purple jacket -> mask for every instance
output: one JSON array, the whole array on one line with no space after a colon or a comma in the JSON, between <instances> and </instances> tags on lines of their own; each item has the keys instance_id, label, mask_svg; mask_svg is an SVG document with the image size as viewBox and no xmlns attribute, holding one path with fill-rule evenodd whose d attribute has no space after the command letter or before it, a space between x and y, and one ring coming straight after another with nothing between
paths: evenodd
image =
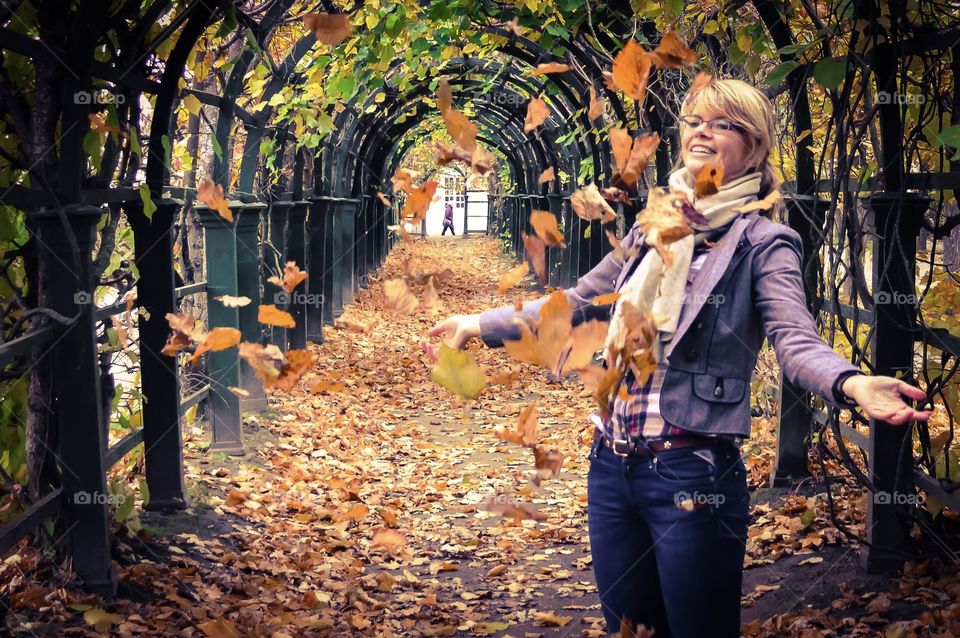
<instances>
[{"instance_id":1,"label":"purple jacket","mask_svg":"<svg viewBox=\"0 0 960 638\"><path fill-rule=\"evenodd\" d=\"M803 244L793 229L753 213L739 217L710 251L684 303L674 337L664 349L669 363L660 396L660 413L669 424L694 432L734 434L750 436L750 381L765 335L773 346L785 378L818 395L833 407L846 407L833 396L834 385L841 375L859 370L823 342L806 305L800 265ZM637 256L625 263L609 252L597 266L580 278L576 286L565 291L573 307L575 319L589 309L593 296L620 290L627 275L648 249L636 224L623 240L624 247L642 246ZM481 337L489 347L501 346L503 341L520 339L515 317L535 318L547 297L525 303L519 312L511 305L493 309L480 314Z\"/></svg>"}]
</instances>

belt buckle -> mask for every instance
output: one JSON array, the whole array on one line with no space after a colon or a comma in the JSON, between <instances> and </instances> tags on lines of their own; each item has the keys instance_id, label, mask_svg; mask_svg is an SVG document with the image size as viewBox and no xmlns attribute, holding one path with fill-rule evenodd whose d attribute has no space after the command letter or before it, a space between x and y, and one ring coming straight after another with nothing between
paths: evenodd
<instances>
[{"instance_id":1,"label":"belt buckle","mask_svg":"<svg viewBox=\"0 0 960 638\"><path fill-rule=\"evenodd\" d=\"M630 441L626 439L611 439L611 449L617 456L625 457L629 456L633 451L633 447Z\"/></svg>"}]
</instances>

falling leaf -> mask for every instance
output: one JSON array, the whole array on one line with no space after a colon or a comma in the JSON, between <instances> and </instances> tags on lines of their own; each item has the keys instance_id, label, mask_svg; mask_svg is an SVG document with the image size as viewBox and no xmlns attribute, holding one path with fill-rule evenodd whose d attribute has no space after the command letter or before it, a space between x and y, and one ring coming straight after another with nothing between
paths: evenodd
<instances>
[{"instance_id":1,"label":"falling leaf","mask_svg":"<svg viewBox=\"0 0 960 638\"><path fill-rule=\"evenodd\" d=\"M697 61L697 55L673 30L667 30L662 36L658 45L654 51L649 54L656 65L662 68L681 68L685 66L694 66Z\"/></svg>"},{"instance_id":2,"label":"falling leaf","mask_svg":"<svg viewBox=\"0 0 960 638\"><path fill-rule=\"evenodd\" d=\"M435 313L440 311L440 302L438 293L434 284L434 277L430 276L427 280L423 293L423 297L421 306L428 311Z\"/></svg>"},{"instance_id":3,"label":"falling leaf","mask_svg":"<svg viewBox=\"0 0 960 638\"><path fill-rule=\"evenodd\" d=\"M610 132L611 146L619 182L627 187L635 186L643 172L650 158L655 152L660 140L659 134L648 134L633 140L626 128L612 128Z\"/></svg>"},{"instance_id":4,"label":"falling leaf","mask_svg":"<svg viewBox=\"0 0 960 638\"><path fill-rule=\"evenodd\" d=\"M470 399L475 399L486 386L487 382L485 376L471 355L464 351L452 348L442 342L439 353L438 363L431 371L431 379L438 384L458 395Z\"/></svg>"},{"instance_id":5,"label":"falling leaf","mask_svg":"<svg viewBox=\"0 0 960 638\"><path fill-rule=\"evenodd\" d=\"M527 362L546 368L559 378L571 370L576 370L589 364L595 351L602 346L607 327L605 323L594 320L572 327L573 310L566 295L561 290L552 293L541 308L533 329L525 323L520 324L520 339L504 341L504 346L509 356L515 360Z\"/></svg>"},{"instance_id":6,"label":"falling leaf","mask_svg":"<svg viewBox=\"0 0 960 638\"><path fill-rule=\"evenodd\" d=\"M505 24L503 27L518 36L522 36L522 29L519 24L519 17L514 17L510 22Z\"/></svg>"},{"instance_id":7,"label":"falling leaf","mask_svg":"<svg viewBox=\"0 0 960 638\"><path fill-rule=\"evenodd\" d=\"M761 199L733 209L736 212L744 214L756 211L765 211L769 210L778 204L782 198L781 191L773 190L767 195Z\"/></svg>"},{"instance_id":8,"label":"falling leaf","mask_svg":"<svg viewBox=\"0 0 960 638\"><path fill-rule=\"evenodd\" d=\"M243 307L249 305L251 301L250 297L240 296L222 295L213 298L220 302L226 307L230 308Z\"/></svg>"},{"instance_id":9,"label":"falling leaf","mask_svg":"<svg viewBox=\"0 0 960 638\"><path fill-rule=\"evenodd\" d=\"M666 245L693 233L680 209L685 198L668 193L661 188L657 187L649 190L647 207L637 217L637 222L645 236L645 243L654 246L667 266L672 265L672 257L666 249Z\"/></svg>"},{"instance_id":10,"label":"falling leaf","mask_svg":"<svg viewBox=\"0 0 960 638\"><path fill-rule=\"evenodd\" d=\"M540 482L544 479L557 477L561 471L565 456L555 449L546 449L540 446L534 446L533 448L537 473L534 484L539 486Z\"/></svg>"},{"instance_id":11,"label":"falling leaf","mask_svg":"<svg viewBox=\"0 0 960 638\"><path fill-rule=\"evenodd\" d=\"M452 91L446 78L442 78L439 84L437 96L437 104L450 136L459 146L471 153L476 149L477 126L471 122L465 115L452 107Z\"/></svg>"},{"instance_id":12,"label":"falling leaf","mask_svg":"<svg viewBox=\"0 0 960 638\"><path fill-rule=\"evenodd\" d=\"M272 344L268 346L246 342L242 342L239 346L239 356L247 362L266 386L272 385L279 377L284 360L284 356L277 346Z\"/></svg>"},{"instance_id":13,"label":"falling leaf","mask_svg":"<svg viewBox=\"0 0 960 638\"><path fill-rule=\"evenodd\" d=\"M389 208L392 208L392 203L390 199L382 192L380 190L376 191L376 195L383 204Z\"/></svg>"},{"instance_id":14,"label":"falling leaf","mask_svg":"<svg viewBox=\"0 0 960 638\"><path fill-rule=\"evenodd\" d=\"M425 219L427 211L434 196L438 185L436 181L431 180L414 189L411 189L406 198L402 212L402 218L410 223L420 223Z\"/></svg>"},{"instance_id":15,"label":"falling leaf","mask_svg":"<svg viewBox=\"0 0 960 638\"><path fill-rule=\"evenodd\" d=\"M405 192L409 192L413 189L412 180L417 177L420 173L404 168L398 168L397 170L391 179L393 185L394 191L401 190Z\"/></svg>"},{"instance_id":16,"label":"falling leaf","mask_svg":"<svg viewBox=\"0 0 960 638\"><path fill-rule=\"evenodd\" d=\"M92 626L98 631L103 632L108 630L113 624L117 624L127 620L123 615L109 613L99 607L85 611L83 615L85 622Z\"/></svg>"},{"instance_id":17,"label":"falling leaf","mask_svg":"<svg viewBox=\"0 0 960 638\"><path fill-rule=\"evenodd\" d=\"M227 387L229 391L237 396L245 398L250 396L250 392L245 389L236 386Z\"/></svg>"},{"instance_id":18,"label":"falling leaf","mask_svg":"<svg viewBox=\"0 0 960 638\"><path fill-rule=\"evenodd\" d=\"M616 219L616 213L603 197L595 184L590 184L573 193L570 198L570 202L574 211L580 218L588 221L599 220L603 223L607 223Z\"/></svg>"},{"instance_id":19,"label":"falling leaf","mask_svg":"<svg viewBox=\"0 0 960 638\"><path fill-rule=\"evenodd\" d=\"M548 211L533 210L529 220L538 237L543 240L546 246L556 246L565 247L565 243L563 234L558 228L556 215Z\"/></svg>"},{"instance_id":20,"label":"falling leaf","mask_svg":"<svg viewBox=\"0 0 960 638\"><path fill-rule=\"evenodd\" d=\"M379 548L383 548L389 553L393 554L408 544L405 536L397 530L386 528L382 528L375 532L375 533L370 545L371 549Z\"/></svg>"},{"instance_id":21,"label":"falling leaf","mask_svg":"<svg viewBox=\"0 0 960 638\"><path fill-rule=\"evenodd\" d=\"M413 241L414 239L412 235L404 228L403 224L399 225L388 225L387 228L389 230L397 233L403 241Z\"/></svg>"},{"instance_id":22,"label":"falling leaf","mask_svg":"<svg viewBox=\"0 0 960 638\"><path fill-rule=\"evenodd\" d=\"M534 98L528 103L524 126L525 133L529 133L543 124L550 115L550 111L545 101L539 98Z\"/></svg>"},{"instance_id":23,"label":"falling leaf","mask_svg":"<svg viewBox=\"0 0 960 638\"><path fill-rule=\"evenodd\" d=\"M269 325L287 328L296 328L296 323L292 315L284 311L277 308L273 303L269 305L260 305L258 311L258 322L265 325Z\"/></svg>"},{"instance_id":24,"label":"falling leaf","mask_svg":"<svg viewBox=\"0 0 960 638\"><path fill-rule=\"evenodd\" d=\"M304 24L307 29L312 31L317 40L332 47L336 46L351 35L350 16L346 14L316 13L309 13L304 16Z\"/></svg>"},{"instance_id":25,"label":"falling leaf","mask_svg":"<svg viewBox=\"0 0 960 638\"><path fill-rule=\"evenodd\" d=\"M321 378L311 382L310 391L315 394L328 393L336 393L343 392L345 388L344 384L340 381L333 380L326 378Z\"/></svg>"},{"instance_id":26,"label":"falling leaf","mask_svg":"<svg viewBox=\"0 0 960 638\"><path fill-rule=\"evenodd\" d=\"M553 166L550 166L541 173L538 178L538 184L542 184L550 182L555 179L555 170Z\"/></svg>"},{"instance_id":27,"label":"falling leaf","mask_svg":"<svg viewBox=\"0 0 960 638\"><path fill-rule=\"evenodd\" d=\"M460 161L469 164L471 163L471 154L455 146L438 143L436 145L437 152L435 161L437 165L444 166L454 161Z\"/></svg>"},{"instance_id":28,"label":"falling leaf","mask_svg":"<svg viewBox=\"0 0 960 638\"><path fill-rule=\"evenodd\" d=\"M589 99L588 116L591 121L598 119L604 114L604 102L598 95L595 88L592 84L589 88L589 93L590 97Z\"/></svg>"},{"instance_id":29,"label":"falling leaf","mask_svg":"<svg viewBox=\"0 0 960 638\"><path fill-rule=\"evenodd\" d=\"M609 201L618 201L626 204L630 204L631 200L627 192L621 189L614 187L606 187L599 190L603 198Z\"/></svg>"},{"instance_id":30,"label":"falling leaf","mask_svg":"<svg viewBox=\"0 0 960 638\"><path fill-rule=\"evenodd\" d=\"M220 351L235 346L240 343L241 337L240 331L234 328L226 327L216 327L209 332L201 343L199 343L193 355L190 360L190 365L196 365L203 353L210 351Z\"/></svg>"},{"instance_id":31,"label":"falling leaf","mask_svg":"<svg viewBox=\"0 0 960 638\"><path fill-rule=\"evenodd\" d=\"M481 507L486 511L497 513L506 518L512 518L517 523L522 520L545 521L548 517L546 514L535 509L531 504L513 499L502 495L492 495L485 500Z\"/></svg>"},{"instance_id":32,"label":"falling leaf","mask_svg":"<svg viewBox=\"0 0 960 638\"><path fill-rule=\"evenodd\" d=\"M616 56L612 66L613 82L617 88L638 102L642 103L645 96L651 68L651 59L645 49L632 38Z\"/></svg>"},{"instance_id":33,"label":"falling leaf","mask_svg":"<svg viewBox=\"0 0 960 638\"><path fill-rule=\"evenodd\" d=\"M470 161L471 169L480 176L482 176L491 171L496 163L496 158L490 153L484 150L478 146L471 155Z\"/></svg>"},{"instance_id":34,"label":"falling leaf","mask_svg":"<svg viewBox=\"0 0 960 638\"><path fill-rule=\"evenodd\" d=\"M504 294L508 290L519 283L529 272L529 263L523 262L508 271L500 277L498 284L498 290L500 294Z\"/></svg>"},{"instance_id":35,"label":"falling leaf","mask_svg":"<svg viewBox=\"0 0 960 638\"><path fill-rule=\"evenodd\" d=\"M88 116L90 125L90 129L102 133L117 133L125 136L126 132L122 131L118 128L116 126L108 125L101 115L94 113L90 113Z\"/></svg>"},{"instance_id":36,"label":"falling leaf","mask_svg":"<svg viewBox=\"0 0 960 638\"><path fill-rule=\"evenodd\" d=\"M706 162L699 170L695 179L694 190L694 197L698 199L715 194L717 193L723 181L724 173L722 163L718 162Z\"/></svg>"},{"instance_id":37,"label":"falling leaf","mask_svg":"<svg viewBox=\"0 0 960 638\"><path fill-rule=\"evenodd\" d=\"M288 261L285 265L282 279L276 276L272 276L268 278L268 282L276 285L282 288L286 293L293 293L296 287L301 283L307 279L307 273L300 270L300 269L294 261Z\"/></svg>"},{"instance_id":38,"label":"falling leaf","mask_svg":"<svg viewBox=\"0 0 960 638\"><path fill-rule=\"evenodd\" d=\"M712 74L701 70L697 75L693 84L688 92L688 96L693 96L700 92L704 88L711 83L713 79Z\"/></svg>"},{"instance_id":39,"label":"falling leaf","mask_svg":"<svg viewBox=\"0 0 960 638\"><path fill-rule=\"evenodd\" d=\"M217 211L221 216L229 222L233 222L234 218L228 202L224 196L224 191L222 186L213 182L213 181L206 177L197 187L197 195L201 202L213 210Z\"/></svg>"},{"instance_id":40,"label":"falling leaf","mask_svg":"<svg viewBox=\"0 0 960 638\"><path fill-rule=\"evenodd\" d=\"M570 65L559 63L541 63L529 74L532 76L540 76L548 74L566 72L571 70Z\"/></svg>"},{"instance_id":41,"label":"falling leaf","mask_svg":"<svg viewBox=\"0 0 960 638\"><path fill-rule=\"evenodd\" d=\"M341 317L334 320L333 325L336 328L359 334L365 333L370 327L366 324Z\"/></svg>"},{"instance_id":42,"label":"falling leaf","mask_svg":"<svg viewBox=\"0 0 960 638\"><path fill-rule=\"evenodd\" d=\"M546 282L546 251L545 242L535 235L528 235L525 233L520 233L524 244L526 253L533 265L535 272L542 284Z\"/></svg>"},{"instance_id":43,"label":"falling leaf","mask_svg":"<svg viewBox=\"0 0 960 638\"><path fill-rule=\"evenodd\" d=\"M536 429L537 423L537 404L535 402L521 408L519 416L519 420L515 430L508 430L502 426L497 426L494 430L494 435L499 439L527 447L532 447L537 441Z\"/></svg>"},{"instance_id":44,"label":"falling leaf","mask_svg":"<svg viewBox=\"0 0 960 638\"><path fill-rule=\"evenodd\" d=\"M294 349L286 352L279 376L273 384L268 386L283 390L291 390L303 375L306 372L312 367L314 360L313 354L306 350Z\"/></svg>"},{"instance_id":45,"label":"falling leaf","mask_svg":"<svg viewBox=\"0 0 960 638\"><path fill-rule=\"evenodd\" d=\"M194 341L201 341L205 338L205 334L197 323L193 317L189 317L182 314L167 313L166 318L172 331L161 351L162 355L173 356L178 352L190 346Z\"/></svg>"},{"instance_id":46,"label":"falling leaf","mask_svg":"<svg viewBox=\"0 0 960 638\"><path fill-rule=\"evenodd\" d=\"M599 306L611 304L615 302L619 298L621 293L617 292L612 292L593 297L591 303L594 305Z\"/></svg>"},{"instance_id":47,"label":"falling leaf","mask_svg":"<svg viewBox=\"0 0 960 638\"><path fill-rule=\"evenodd\" d=\"M419 302L415 295L411 292L405 280L401 278L396 279L392 279L384 281L384 290L385 300L384 309L393 312L404 314L409 314L415 311L419 304Z\"/></svg>"}]
</instances>

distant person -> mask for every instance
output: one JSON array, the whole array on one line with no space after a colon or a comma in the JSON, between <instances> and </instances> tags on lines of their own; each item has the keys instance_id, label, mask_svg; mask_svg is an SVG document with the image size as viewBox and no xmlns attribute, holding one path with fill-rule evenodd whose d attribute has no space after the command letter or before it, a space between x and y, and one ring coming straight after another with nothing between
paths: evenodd
<instances>
[{"instance_id":1,"label":"distant person","mask_svg":"<svg viewBox=\"0 0 960 638\"><path fill-rule=\"evenodd\" d=\"M441 235L445 235L448 228L452 234L455 235L454 227L453 222L453 206L449 202L445 204L445 211L444 216L443 229Z\"/></svg>"}]
</instances>

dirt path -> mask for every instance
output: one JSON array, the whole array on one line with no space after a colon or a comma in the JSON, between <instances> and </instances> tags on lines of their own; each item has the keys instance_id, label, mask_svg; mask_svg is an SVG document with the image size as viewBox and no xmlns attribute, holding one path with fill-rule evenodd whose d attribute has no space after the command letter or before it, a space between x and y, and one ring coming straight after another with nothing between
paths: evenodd
<instances>
[{"instance_id":1,"label":"dirt path","mask_svg":"<svg viewBox=\"0 0 960 638\"><path fill-rule=\"evenodd\" d=\"M3 621L12 635L61 635L93 629L83 620L84 605L117 615L107 626L114 635L245 636L598 636L603 635L586 534L586 460L590 398L575 378L554 382L538 371L509 361L502 350L469 347L488 376L512 375L513 379L487 389L477 401L466 403L433 383L418 340L439 317L511 302L495 290L498 276L512 265L490 238L402 243L342 317L344 328L327 327L325 343L313 347L317 364L292 393L271 395L271 412L246 419L248 455L231 459L206 451L207 433L192 425L186 431L187 480L192 500L190 510L177 514L143 513L140 537L123 539L116 550L124 599L105 604L72 591L43 598L24 583L5 602L13 611ZM824 501L809 484L801 494L767 490L756 493L745 577L743 618L747 635L868 635L893 618L917 618L919 608L946 608L957 596L919 598L923 604L898 602L876 613L864 608L898 581L865 577L856 565L857 551L828 523ZM540 442L567 455L560 477L531 485L531 451L495 438L495 426L514 427L521 406L538 403ZM454 273L438 285L439 308L401 316L383 312L382 281L402 274L447 269ZM547 520L515 522L481 510L481 502L494 493L529 502L545 514ZM758 418L752 444L744 448L754 484L769 472L771 422ZM861 524L852 498L841 502L841 518L855 529ZM880 623L860 623L870 612ZM854 586L841 596L840 582Z\"/></svg>"}]
</instances>

